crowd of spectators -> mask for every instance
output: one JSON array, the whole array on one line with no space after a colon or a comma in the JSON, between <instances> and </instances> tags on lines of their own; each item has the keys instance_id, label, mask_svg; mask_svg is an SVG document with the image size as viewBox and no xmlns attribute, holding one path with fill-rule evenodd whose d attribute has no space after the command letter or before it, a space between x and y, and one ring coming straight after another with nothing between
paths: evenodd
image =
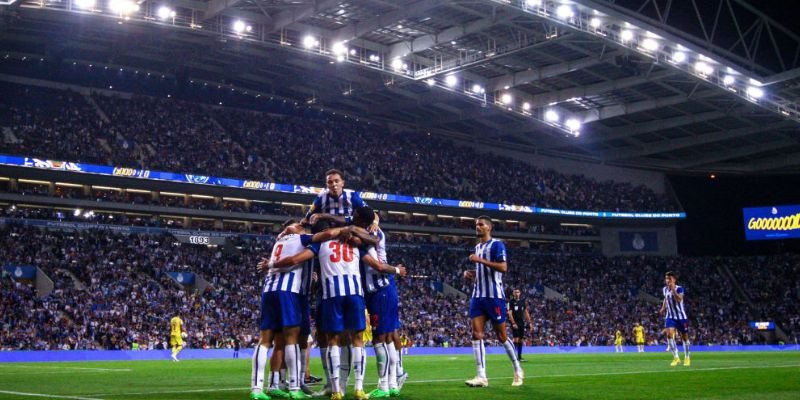
<instances>
[{"instance_id":1,"label":"crowd of spectators","mask_svg":"<svg viewBox=\"0 0 800 400\"><path fill-rule=\"evenodd\" d=\"M350 188L367 191L567 209L622 211L671 211L676 209L674 202L646 187L623 182L600 181L581 175L570 175L462 146L419 132L393 132L373 124L335 118L316 118L269 114L230 109L220 110L196 103L139 96L127 98L96 94L88 98L73 92L3 83L4 107L0 114L0 124L8 128L12 136L4 135L0 148L3 153L128 167L260 180L320 187L324 170L332 165L344 171Z\"/></svg>"},{"instance_id":2,"label":"crowd of spectators","mask_svg":"<svg viewBox=\"0 0 800 400\"><path fill-rule=\"evenodd\" d=\"M9 221L0 228L0 259L7 265L37 265L55 282L55 291L40 299L27 283L14 281L5 272L0 280L4 295L0 302L0 349L128 349L135 343L141 348L164 348L169 318L179 311L187 323L189 347L208 348L225 346L236 336L247 346L255 341L260 279L253 266L272 247L272 237L236 239L232 246L211 247L185 244L166 234L125 234L99 230L44 230ZM534 249L511 248L505 289L520 288L534 318L525 342L531 345L609 345L617 328L630 337L633 322L643 323L649 344L663 343L662 318L658 314L664 270L675 270L686 288L692 340L696 345L757 343L765 341L747 325L749 318L775 319L792 341L797 341L797 256L788 255L765 258L705 258L657 257L607 258L595 255L544 255ZM460 247L408 241L390 234L389 261L405 264L411 276L400 282L402 328L418 346L468 346L470 339L467 311L471 286L461 278L463 270L472 268L467 259L471 246ZM194 272L210 283L207 290L197 293L173 281L166 272ZM758 270L740 285L747 298L737 294L726 274L725 267L735 275ZM791 276L782 275L785 268Z\"/></svg>"}]
</instances>

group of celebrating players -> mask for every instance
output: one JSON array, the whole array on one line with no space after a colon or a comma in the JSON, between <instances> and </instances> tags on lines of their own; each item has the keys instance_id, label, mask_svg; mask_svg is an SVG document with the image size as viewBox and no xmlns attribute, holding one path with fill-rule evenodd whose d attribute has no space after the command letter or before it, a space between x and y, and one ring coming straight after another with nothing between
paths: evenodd
<instances>
[{"instance_id":1,"label":"group of celebrating players","mask_svg":"<svg viewBox=\"0 0 800 400\"><path fill-rule=\"evenodd\" d=\"M266 274L261 299L260 339L252 359L251 400L268 400L272 398L302 399L330 395L331 400L343 400L352 367L355 376L354 395L355 400L397 397L408 376L403 367L399 330L398 294L396 276L406 276L405 266L387 264L386 237L379 227L377 214L353 191L345 190L343 172L334 169L326 172L326 188L319 193L306 217L302 221L287 220L272 250L270 257L262 259L257 268ZM464 383L471 387L485 387L489 385L486 373L485 327L489 321L514 368L513 386L521 386L525 375L520 365L525 323L532 321L517 289L508 305L502 276L508 271L506 248L502 241L492 238L492 220L481 215L475 222L476 235L479 241L469 259L476 268L464 271L464 278L472 282L474 287L469 309L472 329L472 345L477 375ZM666 314L670 349L679 363L674 337L675 328L684 334L685 364L689 365L686 315L683 306L683 288L675 284L675 277L668 272L662 309ZM315 336L327 382L322 391L313 394L304 381L306 363L305 350L309 345L312 296L316 301L314 319L316 323ZM368 311L378 371L378 388L367 394L364 390L364 379L367 360L363 335L366 328ZM264 389L269 347L273 347L268 386ZM507 336L506 321L509 317L516 344ZM286 387L281 387L281 370L285 370Z\"/></svg>"}]
</instances>

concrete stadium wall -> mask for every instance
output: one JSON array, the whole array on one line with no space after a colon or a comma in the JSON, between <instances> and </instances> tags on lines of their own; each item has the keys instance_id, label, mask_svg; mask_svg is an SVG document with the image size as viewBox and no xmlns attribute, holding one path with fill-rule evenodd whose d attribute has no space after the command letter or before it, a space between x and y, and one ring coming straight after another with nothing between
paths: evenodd
<instances>
[{"instance_id":1,"label":"concrete stadium wall","mask_svg":"<svg viewBox=\"0 0 800 400\"><path fill-rule=\"evenodd\" d=\"M155 360L170 361L170 350L118 351L86 350L61 351L0 351L0 363L17 362L69 362L92 361L122 361ZM593 347L525 347L522 351L526 354L579 354L614 353L614 346L595 346ZM692 352L755 351L800 351L800 345L752 345L748 346L692 346ZM204 359L225 359L233 357L233 349L209 350L192 349L182 351L178 357L183 360ZM472 355L472 347L456 347L452 348L430 347L411 348L408 355ZM505 354L504 348L496 346L486 348L487 354ZM663 345L645 347L647 352L664 353ZM252 357L252 349L241 349L239 358L246 359ZM636 352L636 346L625 346L625 352ZM318 349L312 349L311 357L319 357ZM371 347L367 349L368 356L375 356Z\"/></svg>"}]
</instances>

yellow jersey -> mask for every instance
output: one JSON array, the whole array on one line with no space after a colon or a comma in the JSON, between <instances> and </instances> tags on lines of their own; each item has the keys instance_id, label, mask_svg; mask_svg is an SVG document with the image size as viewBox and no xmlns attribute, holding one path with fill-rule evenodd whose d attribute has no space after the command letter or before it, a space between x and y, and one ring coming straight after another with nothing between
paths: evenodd
<instances>
[{"instance_id":1,"label":"yellow jersey","mask_svg":"<svg viewBox=\"0 0 800 400\"><path fill-rule=\"evenodd\" d=\"M622 345L623 341L623 337L620 331L616 331L615 340L615 344L618 345Z\"/></svg>"},{"instance_id":2,"label":"yellow jersey","mask_svg":"<svg viewBox=\"0 0 800 400\"><path fill-rule=\"evenodd\" d=\"M643 326L640 325L633 328L633 331L637 342L644 342L644 330Z\"/></svg>"},{"instance_id":3,"label":"yellow jersey","mask_svg":"<svg viewBox=\"0 0 800 400\"><path fill-rule=\"evenodd\" d=\"M171 336L180 336L182 331L183 322L178 316L174 316L170 321L171 332L170 333Z\"/></svg>"},{"instance_id":4,"label":"yellow jersey","mask_svg":"<svg viewBox=\"0 0 800 400\"><path fill-rule=\"evenodd\" d=\"M373 338L372 331L371 323L367 323L363 334L363 340L366 344L366 342L371 342ZM365 313L366 321L370 321L370 317L369 313L365 309Z\"/></svg>"}]
</instances>

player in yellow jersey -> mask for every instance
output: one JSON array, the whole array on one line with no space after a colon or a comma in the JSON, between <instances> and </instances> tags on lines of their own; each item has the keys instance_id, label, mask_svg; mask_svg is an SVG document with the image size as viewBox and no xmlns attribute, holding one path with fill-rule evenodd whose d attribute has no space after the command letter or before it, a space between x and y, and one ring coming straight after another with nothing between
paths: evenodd
<instances>
[{"instance_id":1,"label":"player in yellow jersey","mask_svg":"<svg viewBox=\"0 0 800 400\"><path fill-rule=\"evenodd\" d=\"M179 315L175 315L170 321L170 345L172 349L172 353L171 357L174 362L178 362L179 361L177 357L178 353L182 350L183 346L183 338L186 334L184 324L182 320Z\"/></svg>"},{"instance_id":2,"label":"player in yellow jersey","mask_svg":"<svg viewBox=\"0 0 800 400\"><path fill-rule=\"evenodd\" d=\"M371 324L367 323L365 329L363 333L363 341L366 345L366 343L371 343L373 339L373 334ZM365 321L370 321L370 317L369 312L365 310Z\"/></svg>"},{"instance_id":3,"label":"player in yellow jersey","mask_svg":"<svg viewBox=\"0 0 800 400\"><path fill-rule=\"evenodd\" d=\"M624 340L624 339L620 330L617 330L615 334L615 342L614 340L615 348L615 352L619 353L624 352L623 346Z\"/></svg>"},{"instance_id":4,"label":"player in yellow jersey","mask_svg":"<svg viewBox=\"0 0 800 400\"><path fill-rule=\"evenodd\" d=\"M638 322L636 322L633 331L634 336L637 348L637 352L644 352L645 339L643 326Z\"/></svg>"}]
</instances>

